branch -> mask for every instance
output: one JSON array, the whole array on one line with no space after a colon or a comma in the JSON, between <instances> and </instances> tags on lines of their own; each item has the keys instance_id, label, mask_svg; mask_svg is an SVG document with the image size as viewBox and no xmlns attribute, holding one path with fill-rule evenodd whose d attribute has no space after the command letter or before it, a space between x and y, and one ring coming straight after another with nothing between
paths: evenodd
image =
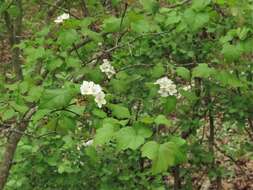
<instances>
[{"instance_id":1,"label":"branch","mask_svg":"<svg viewBox=\"0 0 253 190\"><path fill-rule=\"evenodd\" d=\"M83 12L83 16L85 17L89 16L89 13L85 0L81 0L81 4Z\"/></svg>"},{"instance_id":2,"label":"branch","mask_svg":"<svg viewBox=\"0 0 253 190\"><path fill-rule=\"evenodd\" d=\"M47 4L51 6L53 6L49 9L48 13L48 17L54 16L53 15L58 8L59 7L64 3L64 0L56 0L54 4L51 4L46 1L42 1L42 2Z\"/></svg>"},{"instance_id":3,"label":"branch","mask_svg":"<svg viewBox=\"0 0 253 190\"><path fill-rule=\"evenodd\" d=\"M106 50L105 52L108 53L115 50L116 49L124 47L129 45L130 44L131 44L138 40L148 36L157 36L170 33L171 32L176 29L176 26L167 31L162 32L150 33L146 33L138 36L132 40L127 42L120 45L117 45L111 48Z\"/></svg>"},{"instance_id":4,"label":"branch","mask_svg":"<svg viewBox=\"0 0 253 190\"><path fill-rule=\"evenodd\" d=\"M89 43L93 41L93 39L92 39L88 37L89 38L85 38L84 40L77 44L75 44L75 46L68 50L69 55L70 54L77 49L78 49ZM103 32L102 37L104 37L109 33L104 33Z\"/></svg>"},{"instance_id":5,"label":"branch","mask_svg":"<svg viewBox=\"0 0 253 190\"><path fill-rule=\"evenodd\" d=\"M52 134L56 134L56 131L46 133L38 136L34 136L33 134L29 133L23 132L19 130L13 129L8 130L11 132L13 132L19 134L23 136L23 135L34 138L35 139L39 139L43 137L45 137Z\"/></svg>"},{"instance_id":6,"label":"branch","mask_svg":"<svg viewBox=\"0 0 253 190\"><path fill-rule=\"evenodd\" d=\"M78 49L77 49L75 44L73 42L73 47L75 51L77 56L82 63L84 64L84 62L78 51Z\"/></svg>"}]
</instances>

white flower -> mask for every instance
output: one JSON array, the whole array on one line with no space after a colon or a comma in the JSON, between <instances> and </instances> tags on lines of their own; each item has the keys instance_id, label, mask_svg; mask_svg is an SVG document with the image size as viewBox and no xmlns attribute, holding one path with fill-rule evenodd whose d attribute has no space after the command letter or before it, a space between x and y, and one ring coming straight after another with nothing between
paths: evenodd
<instances>
[{"instance_id":1,"label":"white flower","mask_svg":"<svg viewBox=\"0 0 253 190\"><path fill-rule=\"evenodd\" d=\"M193 79L191 82L191 87L193 87L194 89L195 85L195 81Z\"/></svg>"},{"instance_id":2,"label":"white flower","mask_svg":"<svg viewBox=\"0 0 253 190\"><path fill-rule=\"evenodd\" d=\"M91 94L91 84L93 84L87 81L83 81L83 83L80 87L80 90L82 95L86 95Z\"/></svg>"},{"instance_id":3,"label":"white flower","mask_svg":"<svg viewBox=\"0 0 253 190\"><path fill-rule=\"evenodd\" d=\"M81 94L84 95L93 95L93 86L96 85L92 82L88 81L83 81L83 83L80 88Z\"/></svg>"},{"instance_id":4,"label":"white flower","mask_svg":"<svg viewBox=\"0 0 253 190\"><path fill-rule=\"evenodd\" d=\"M56 23L61 23L65 20L69 19L70 17L71 16L67 13L63 13L63 14L57 17L54 21Z\"/></svg>"},{"instance_id":5,"label":"white flower","mask_svg":"<svg viewBox=\"0 0 253 190\"><path fill-rule=\"evenodd\" d=\"M176 86L173 81L167 78L168 77L164 77L159 79L153 84L157 84L160 85L160 88L158 92L162 97L166 97L170 95L172 96L177 94L177 91Z\"/></svg>"},{"instance_id":6,"label":"white flower","mask_svg":"<svg viewBox=\"0 0 253 190\"><path fill-rule=\"evenodd\" d=\"M106 104L105 95L100 85L93 83L95 82L89 81L83 81L83 83L80 87L81 94L84 95L91 95L95 97L95 101L100 109L102 107L102 105Z\"/></svg>"},{"instance_id":7,"label":"white flower","mask_svg":"<svg viewBox=\"0 0 253 190\"><path fill-rule=\"evenodd\" d=\"M91 146L93 143L93 139L92 139L90 140L89 140L82 145L86 147L88 146Z\"/></svg>"},{"instance_id":8,"label":"white flower","mask_svg":"<svg viewBox=\"0 0 253 190\"><path fill-rule=\"evenodd\" d=\"M101 93L96 94L95 99L95 101L100 109L102 106L102 105L106 104L105 95L103 92L99 92Z\"/></svg>"},{"instance_id":9,"label":"white flower","mask_svg":"<svg viewBox=\"0 0 253 190\"><path fill-rule=\"evenodd\" d=\"M191 88L191 86L189 85L187 86L182 87L182 90L187 91L189 91Z\"/></svg>"},{"instance_id":10,"label":"white flower","mask_svg":"<svg viewBox=\"0 0 253 190\"><path fill-rule=\"evenodd\" d=\"M173 81L167 78L168 77L164 77L159 79L154 83L157 84L158 84L162 86L165 86L169 84L173 84Z\"/></svg>"},{"instance_id":11,"label":"white flower","mask_svg":"<svg viewBox=\"0 0 253 190\"><path fill-rule=\"evenodd\" d=\"M61 17L63 20L71 18L69 17L71 16L67 13L63 13L61 16Z\"/></svg>"},{"instance_id":12,"label":"white flower","mask_svg":"<svg viewBox=\"0 0 253 190\"><path fill-rule=\"evenodd\" d=\"M100 85L96 84L94 84L92 88L92 94L94 95L98 94L102 92L102 89Z\"/></svg>"},{"instance_id":13,"label":"white flower","mask_svg":"<svg viewBox=\"0 0 253 190\"><path fill-rule=\"evenodd\" d=\"M181 87L181 90L185 91L189 91L191 89L191 85L189 85ZM179 100L182 96L182 94L178 93L177 97Z\"/></svg>"},{"instance_id":14,"label":"white flower","mask_svg":"<svg viewBox=\"0 0 253 190\"><path fill-rule=\"evenodd\" d=\"M101 89L100 85L93 83L95 82L89 81L83 81L83 83L80 88L81 94L84 95L94 95L99 93L102 91L102 87Z\"/></svg>"},{"instance_id":15,"label":"white flower","mask_svg":"<svg viewBox=\"0 0 253 190\"><path fill-rule=\"evenodd\" d=\"M116 73L114 68L107 59L103 59L103 63L104 64L100 65L100 68L101 72L105 73L109 79Z\"/></svg>"}]
</instances>

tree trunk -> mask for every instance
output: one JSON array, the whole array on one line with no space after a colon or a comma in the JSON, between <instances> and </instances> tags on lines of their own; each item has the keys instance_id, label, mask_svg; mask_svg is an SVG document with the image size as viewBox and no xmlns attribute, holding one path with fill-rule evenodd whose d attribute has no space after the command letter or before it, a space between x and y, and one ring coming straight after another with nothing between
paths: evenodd
<instances>
[{"instance_id":1,"label":"tree trunk","mask_svg":"<svg viewBox=\"0 0 253 190\"><path fill-rule=\"evenodd\" d=\"M15 151L17 147L17 145L21 138L22 134L20 133L18 133L12 132L8 140L7 144L5 148L5 152L4 155L2 162L0 166L0 190L4 190L3 189L7 181L12 164L14 157ZM23 127L21 128L26 128L24 127Z\"/></svg>"},{"instance_id":2,"label":"tree trunk","mask_svg":"<svg viewBox=\"0 0 253 190\"><path fill-rule=\"evenodd\" d=\"M30 109L27 113L22 121L19 126L16 126L19 132L12 131L8 139L3 156L3 159L0 165L0 190L3 190L6 184L12 165L15 154L16 149L19 142L27 128L28 127L29 121L32 116L36 111L37 110L35 106L34 108Z\"/></svg>"},{"instance_id":3,"label":"tree trunk","mask_svg":"<svg viewBox=\"0 0 253 190\"><path fill-rule=\"evenodd\" d=\"M181 188L181 183L180 170L180 166L178 165L176 166L175 166L173 174L174 174L174 190L180 190Z\"/></svg>"}]
</instances>

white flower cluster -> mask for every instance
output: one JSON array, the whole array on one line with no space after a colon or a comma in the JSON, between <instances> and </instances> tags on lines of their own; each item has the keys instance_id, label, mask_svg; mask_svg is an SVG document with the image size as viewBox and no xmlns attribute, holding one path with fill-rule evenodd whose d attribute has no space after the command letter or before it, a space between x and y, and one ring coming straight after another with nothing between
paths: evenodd
<instances>
[{"instance_id":1,"label":"white flower cluster","mask_svg":"<svg viewBox=\"0 0 253 190\"><path fill-rule=\"evenodd\" d=\"M100 85L93 83L95 82L89 81L83 81L83 83L80 88L81 94L84 95L93 95L95 97L95 101L100 109L102 106L102 105L106 104L105 95Z\"/></svg>"},{"instance_id":2,"label":"white flower cluster","mask_svg":"<svg viewBox=\"0 0 253 190\"><path fill-rule=\"evenodd\" d=\"M71 16L67 13L63 13L63 14L57 17L54 21L56 23L61 23L65 20L69 19L70 17Z\"/></svg>"},{"instance_id":3,"label":"white flower cluster","mask_svg":"<svg viewBox=\"0 0 253 190\"><path fill-rule=\"evenodd\" d=\"M191 86L189 85L182 87L182 90L187 91L191 90Z\"/></svg>"},{"instance_id":4,"label":"white flower cluster","mask_svg":"<svg viewBox=\"0 0 253 190\"><path fill-rule=\"evenodd\" d=\"M77 145L77 150L80 151L82 147L87 147L92 145L94 141L93 139L83 142L80 142L82 143Z\"/></svg>"},{"instance_id":5,"label":"white flower cluster","mask_svg":"<svg viewBox=\"0 0 253 190\"><path fill-rule=\"evenodd\" d=\"M187 85L180 88L180 89L184 91L190 91L192 87L190 86L192 85ZM182 96L179 92L177 96L178 99L182 98Z\"/></svg>"},{"instance_id":6,"label":"white flower cluster","mask_svg":"<svg viewBox=\"0 0 253 190\"><path fill-rule=\"evenodd\" d=\"M103 59L103 63L104 64L100 65L100 70L104 73L106 74L109 79L116 73L114 68L107 59Z\"/></svg>"},{"instance_id":7,"label":"white flower cluster","mask_svg":"<svg viewBox=\"0 0 253 190\"><path fill-rule=\"evenodd\" d=\"M159 79L154 83L160 85L160 88L158 92L162 97L166 97L170 95L172 96L177 94L177 91L176 86L173 81L167 78L168 77L164 77Z\"/></svg>"},{"instance_id":8,"label":"white flower cluster","mask_svg":"<svg viewBox=\"0 0 253 190\"><path fill-rule=\"evenodd\" d=\"M84 147L91 146L93 144L94 140L93 139L86 141L83 145Z\"/></svg>"}]
</instances>

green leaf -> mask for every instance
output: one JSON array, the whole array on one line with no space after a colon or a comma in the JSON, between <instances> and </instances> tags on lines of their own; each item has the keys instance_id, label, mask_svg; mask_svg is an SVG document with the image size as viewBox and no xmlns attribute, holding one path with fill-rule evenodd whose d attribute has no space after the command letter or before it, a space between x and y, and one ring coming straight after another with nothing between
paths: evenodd
<instances>
[{"instance_id":1,"label":"green leaf","mask_svg":"<svg viewBox=\"0 0 253 190\"><path fill-rule=\"evenodd\" d=\"M155 174L167 171L168 167L175 166L173 165L178 164L178 163L177 159L181 161L185 160L185 152L181 149L180 144L181 143L176 143L172 141L162 144L158 144L158 143L154 141L150 141L143 145L142 150L141 148L142 153L142 157L147 157L152 160L152 173Z\"/></svg>"},{"instance_id":2,"label":"green leaf","mask_svg":"<svg viewBox=\"0 0 253 190\"><path fill-rule=\"evenodd\" d=\"M99 68L100 67L85 67L83 71L82 69L82 73L86 75L87 79L88 79L96 83L100 83L104 78L104 75Z\"/></svg>"},{"instance_id":3,"label":"green leaf","mask_svg":"<svg viewBox=\"0 0 253 190\"><path fill-rule=\"evenodd\" d=\"M42 47L35 48L33 47L28 47L30 48L25 48L24 51L25 55L27 55L27 59L33 64L35 64L37 59L44 57L46 54L46 52L44 48Z\"/></svg>"},{"instance_id":4,"label":"green leaf","mask_svg":"<svg viewBox=\"0 0 253 190\"><path fill-rule=\"evenodd\" d=\"M81 61L79 59L71 57L68 57L66 61L68 67L79 68L81 65Z\"/></svg>"},{"instance_id":5,"label":"green leaf","mask_svg":"<svg viewBox=\"0 0 253 190\"><path fill-rule=\"evenodd\" d=\"M166 18L165 24L166 26L178 23L181 21L181 16L178 15L176 11L170 11L166 14L167 20Z\"/></svg>"},{"instance_id":6,"label":"green leaf","mask_svg":"<svg viewBox=\"0 0 253 190\"><path fill-rule=\"evenodd\" d=\"M60 117L58 121L57 132L61 133L62 134L68 134L69 131L73 131L75 130L76 122L74 118L68 117L64 115L61 116L63 117Z\"/></svg>"},{"instance_id":7,"label":"green leaf","mask_svg":"<svg viewBox=\"0 0 253 190\"><path fill-rule=\"evenodd\" d=\"M51 131L55 131L57 126L58 120L58 118L51 118L48 122L44 127Z\"/></svg>"},{"instance_id":8,"label":"green leaf","mask_svg":"<svg viewBox=\"0 0 253 190\"><path fill-rule=\"evenodd\" d=\"M91 160L92 161L96 164L99 160L99 157L94 146L89 146L85 148L85 153Z\"/></svg>"},{"instance_id":9,"label":"green leaf","mask_svg":"<svg viewBox=\"0 0 253 190\"><path fill-rule=\"evenodd\" d=\"M253 45L252 47L253 42L253 38L246 38L248 39L240 43L242 47L244 53L249 53L253 52Z\"/></svg>"},{"instance_id":10,"label":"green leaf","mask_svg":"<svg viewBox=\"0 0 253 190\"><path fill-rule=\"evenodd\" d=\"M8 109L4 109L0 116L4 122L5 121L8 120L17 115L17 114L14 109L10 108Z\"/></svg>"},{"instance_id":11,"label":"green leaf","mask_svg":"<svg viewBox=\"0 0 253 190\"><path fill-rule=\"evenodd\" d=\"M122 93L126 92L129 88L129 81L122 79L112 79L110 82L110 84L115 92L118 93Z\"/></svg>"},{"instance_id":12,"label":"green leaf","mask_svg":"<svg viewBox=\"0 0 253 190\"><path fill-rule=\"evenodd\" d=\"M117 6L118 4L122 2L122 0L112 0L112 4L113 6Z\"/></svg>"},{"instance_id":13,"label":"green leaf","mask_svg":"<svg viewBox=\"0 0 253 190\"><path fill-rule=\"evenodd\" d=\"M112 110L112 115L119 119L123 119L128 118L130 117L130 113L128 109L128 108L118 104L111 104L107 106Z\"/></svg>"},{"instance_id":14,"label":"green leaf","mask_svg":"<svg viewBox=\"0 0 253 190\"><path fill-rule=\"evenodd\" d=\"M154 119L156 120L154 120L157 125L164 124L162 125L170 126L171 125L171 121L167 119L164 115L159 115Z\"/></svg>"},{"instance_id":15,"label":"green leaf","mask_svg":"<svg viewBox=\"0 0 253 190\"><path fill-rule=\"evenodd\" d=\"M63 63L63 61L61 59L57 58L56 59L52 59L48 62L47 69L50 71L52 71L60 67Z\"/></svg>"},{"instance_id":16,"label":"green leaf","mask_svg":"<svg viewBox=\"0 0 253 190\"><path fill-rule=\"evenodd\" d=\"M239 87L243 87L243 85L242 81L239 80L236 76L236 75L231 74L225 71L217 71L214 76L217 81L219 81L222 85L229 86L235 88Z\"/></svg>"},{"instance_id":17,"label":"green leaf","mask_svg":"<svg viewBox=\"0 0 253 190\"><path fill-rule=\"evenodd\" d=\"M72 162L68 160L63 160L63 162L61 162L58 166L58 172L61 174L65 172L68 173L72 173L76 171L72 168Z\"/></svg>"},{"instance_id":18,"label":"green leaf","mask_svg":"<svg viewBox=\"0 0 253 190\"><path fill-rule=\"evenodd\" d=\"M36 113L33 115L32 120L32 121L36 123L37 122L41 119L45 117L44 116L48 115L49 113L50 115L51 110L49 109L38 109Z\"/></svg>"},{"instance_id":19,"label":"green leaf","mask_svg":"<svg viewBox=\"0 0 253 190\"><path fill-rule=\"evenodd\" d=\"M183 139L179 137L175 137L175 136L171 138L170 137L170 142L173 143L173 147L175 152L174 157L175 155L175 160L174 164L179 164L186 161L187 160L186 149L185 150L186 141Z\"/></svg>"},{"instance_id":20,"label":"green leaf","mask_svg":"<svg viewBox=\"0 0 253 190\"><path fill-rule=\"evenodd\" d=\"M153 13L157 11L159 7L159 5L156 0L140 0L140 2L145 10Z\"/></svg>"},{"instance_id":21,"label":"green leaf","mask_svg":"<svg viewBox=\"0 0 253 190\"><path fill-rule=\"evenodd\" d=\"M222 54L223 54L225 59L229 61L234 61L239 59L243 51L243 50L242 46L238 45L232 45L228 43L227 43L223 45Z\"/></svg>"},{"instance_id":22,"label":"green leaf","mask_svg":"<svg viewBox=\"0 0 253 190\"><path fill-rule=\"evenodd\" d=\"M79 37L77 31L73 29L68 29L70 30L64 30L59 33L57 43L62 46L60 47L66 48L73 45L77 40L78 42Z\"/></svg>"},{"instance_id":23,"label":"green leaf","mask_svg":"<svg viewBox=\"0 0 253 190\"><path fill-rule=\"evenodd\" d=\"M104 125L103 126L103 127L98 129L96 132L96 134L94 139L94 143L95 147L97 145L102 145L107 143L111 140L112 140L113 137L115 133L116 129L114 125L108 123Z\"/></svg>"},{"instance_id":24,"label":"green leaf","mask_svg":"<svg viewBox=\"0 0 253 190\"><path fill-rule=\"evenodd\" d=\"M100 118L105 118L107 115L105 112L99 109L94 109L93 111L92 109L92 114Z\"/></svg>"},{"instance_id":25,"label":"green leaf","mask_svg":"<svg viewBox=\"0 0 253 190\"><path fill-rule=\"evenodd\" d=\"M151 73L152 77L157 78L158 78L164 75L165 73L165 68L164 68L162 63L159 63L155 65L151 71Z\"/></svg>"},{"instance_id":26,"label":"green leaf","mask_svg":"<svg viewBox=\"0 0 253 190\"><path fill-rule=\"evenodd\" d=\"M199 11L203 9L211 3L211 0L193 0L192 3L192 7L194 10L198 10Z\"/></svg>"},{"instance_id":27,"label":"green leaf","mask_svg":"<svg viewBox=\"0 0 253 190\"><path fill-rule=\"evenodd\" d=\"M35 102L39 100L43 92L43 87L39 86L33 86L33 88L32 86L28 92L28 94L25 98L26 101L31 102Z\"/></svg>"},{"instance_id":28,"label":"green leaf","mask_svg":"<svg viewBox=\"0 0 253 190\"><path fill-rule=\"evenodd\" d=\"M245 40L247 38L248 34L248 32L249 34L251 30L249 28L245 27L241 28L239 28L237 29L237 33L238 37L242 40Z\"/></svg>"},{"instance_id":29,"label":"green leaf","mask_svg":"<svg viewBox=\"0 0 253 190\"><path fill-rule=\"evenodd\" d=\"M142 116L139 121L145 124L152 124L154 122L154 118L148 115L144 115L146 116Z\"/></svg>"},{"instance_id":30,"label":"green leaf","mask_svg":"<svg viewBox=\"0 0 253 190\"><path fill-rule=\"evenodd\" d=\"M12 107L12 109L13 107L15 111L16 110L18 112L23 114L28 111L29 107L24 104L19 104L15 102L11 101L12 102L9 102Z\"/></svg>"},{"instance_id":31,"label":"green leaf","mask_svg":"<svg viewBox=\"0 0 253 190\"><path fill-rule=\"evenodd\" d=\"M144 19L139 19L136 21L131 23L131 26L132 30L138 33L142 33L149 32L150 30L150 26L148 21Z\"/></svg>"},{"instance_id":32,"label":"green leaf","mask_svg":"<svg viewBox=\"0 0 253 190\"><path fill-rule=\"evenodd\" d=\"M157 156L157 151L159 148L159 144L157 142L153 141L148 141L150 142L145 143L142 148L141 150L142 152L142 157L146 157L152 160L155 160Z\"/></svg>"},{"instance_id":33,"label":"green leaf","mask_svg":"<svg viewBox=\"0 0 253 190\"><path fill-rule=\"evenodd\" d=\"M213 68L209 68L207 64L203 63L201 64L200 64L196 67L193 69L192 74L193 77L207 78L211 76L213 73L214 75L215 70Z\"/></svg>"},{"instance_id":34,"label":"green leaf","mask_svg":"<svg viewBox=\"0 0 253 190\"><path fill-rule=\"evenodd\" d=\"M190 72L187 68L183 67L177 67L176 71L177 75L181 77L186 80L189 80L190 78Z\"/></svg>"},{"instance_id":35,"label":"green leaf","mask_svg":"<svg viewBox=\"0 0 253 190\"><path fill-rule=\"evenodd\" d=\"M60 109L68 105L73 98L77 93L78 92L74 89L69 88L67 89L61 88L63 89L53 89L45 90L41 98L39 108L42 109Z\"/></svg>"},{"instance_id":36,"label":"green leaf","mask_svg":"<svg viewBox=\"0 0 253 190\"><path fill-rule=\"evenodd\" d=\"M163 102L164 110L166 114L170 113L175 110L177 102L177 100L175 96L170 96L168 97L164 99L163 98Z\"/></svg>"},{"instance_id":37,"label":"green leaf","mask_svg":"<svg viewBox=\"0 0 253 190\"><path fill-rule=\"evenodd\" d=\"M119 130L116 135L118 149L123 150L127 149L128 148L135 150L141 145L144 143L145 139L146 138L150 137L152 135L152 131L150 129L138 126L139 127L125 127Z\"/></svg>"},{"instance_id":38,"label":"green leaf","mask_svg":"<svg viewBox=\"0 0 253 190\"><path fill-rule=\"evenodd\" d=\"M123 150L127 149L128 148L135 150L136 149L141 145L144 143L144 138L140 136L137 135L135 130L133 128L129 127L124 127L126 128L123 128L119 131L118 132L116 136L117 141L117 145L118 149Z\"/></svg>"},{"instance_id":39,"label":"green leaf","mask_svg":"<svg viewBox=\"0 0 253 190\"><path fill-rule=\"evenodd\" d=\"M191 31L196 31L201 28L206 24L208 23L209 19L209 14L205 12L196 12L190 9L187 9L184 14L184 19L187 25L188 25L188 29L193 30Z\"/></svg>"},{"instance_id":40,"label":"green leaf","mask_svg":"<svg viewBox=\"0 0 253 190\"><path fill-rule=\"evenodd\" d=\"M11 6L7 9L8 13L12 16L10 17L17 17L20 13L20 8L19 10L18 6L15 5L17 4L11 4Z\"/></svg>"},{"instance_id":41,"label":"green leaf","mask_svg":"<svg viewBox=\"0 0 253 190\"><path fill-rule=\"evenodd\" d=\"M121 19L120 18L112 17L108 17L110 18L105 19L103 23L103 28L105 32L115 32L119 30L120 28Z\"/></svg>"},{"instance_id":42,"label":"green leaf","mask_svg":"<svg viewBox=\"0 0 253 190\"><path fill-rule=\"evenodd\" d=\"M106 117L108 118L103 119L103 125L109 124L110 125L116 125L120 123L120 121L114 118Z\"/></svg>"},{"instance_id":43,"label":"green leaf","mask_svg":"<svg viewBox=\"0 0 253 190\"><path fill-rule=\"evenodd\" d=\"M141 124L138 123L136 124L132 127L136 130L137 134L145 138L150 138L148 137L152 136L152 130L151 129L141 125Z\"/></svg>"}]
</instances>

